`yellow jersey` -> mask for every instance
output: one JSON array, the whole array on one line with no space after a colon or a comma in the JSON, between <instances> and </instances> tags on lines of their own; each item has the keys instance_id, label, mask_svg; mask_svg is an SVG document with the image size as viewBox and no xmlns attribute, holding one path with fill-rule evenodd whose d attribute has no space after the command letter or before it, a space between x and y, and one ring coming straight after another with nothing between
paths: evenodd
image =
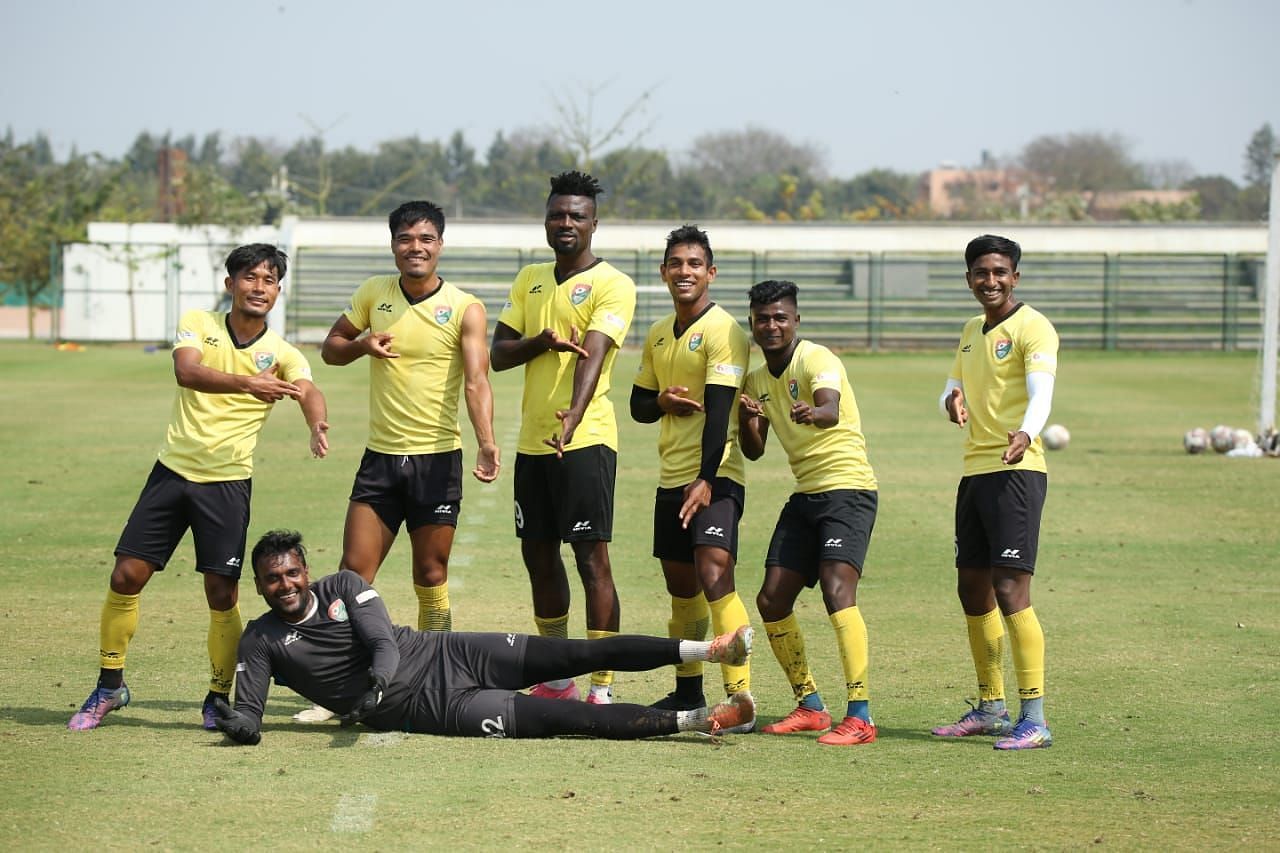
<instances>
[{"instance_id":1,"label":"yellow jersey","mask_svg":"<svg viewBox=\"0 0 1280 853\"><path fill-rule=\"evenodd\" d=\"M1041 313L1023 303L991 329L985 329L985 315L974 316L965 325L949 377L962 383L968 418L964 459L965 476L1016 469L1046 472L1043 443L1037 436L1016 465L1006 465L1001 458L1008 446L1008 433L1019 429L1028 404L1026 375L1035 372L1056 373L1059 338L1052 324Z\"/></svg>"},{"instance_id":2,"label":"yellow jersey","mask_svg":"<svg viewBox=\"0 0 1280 853\"><path fill-rule=\"evenodd\" d=\"M202 483L242 480L252 477L254 451L259 433L273 406L248 394L209 393L178 387L164 445L157 458L163 465L190 481ZM238 346L227 325L229 315L218 312L197 310L184 313L180 320L173 349L193 348L201 352L200 365L228 374L253 375L278 364L277 377L288 382L312 379L311 368L302 353L269 328L250 341Z\"/></svg>"},{"instance_id":3,"label":"yellow jersey","mask_svg":"<svg viewBox=\"0 0 1280 853\"><path fill-rule=\"evenodd\" d=\"M400 357L391 359L369 357L369 427L368 448L379 453L411 455L448 452L462 447L457 415L459 395L464 379L461 345L463 313L480 300L443 280L435 292L420 301L410 301L401 286L399 274L373 276L360 285L343 315L359 330L393 334L391 349Z\"/></svg>"},{"instance_id":4,"label":"yellow jersey","mask_svg":"<svg viewBox=\"0 0 1280 853\"><path fill-rule=\"evenodd\" d=\"M752 371L745 380L743 393L761 403L772 430L783 447L796 480L794 492L812 494L839 489L877 490L877 482L868 458L857 403L843 363L827 347L800 339L781 375L774 376L766 364ZM792 403L801 402L814 406L814 391L828 388L839 393L838 423L824 430L812 424L797 424L790 419Z\"/></svg>"},{"instance_id":5,"label":"yellow jersey","mask_svg":"<svg viewBox=\"0 0 1280 853\"><path fill-rule=\"evenodd\" d=\"M603 260L559 283L555 280L554 261L529 265L519 271L498 321L525 337L535 336L548 327L567 340L572 326L577 329L579 342L592 330L606 335L615 345L606 352L595 392L567 450L602 444L616 451L618 446L615 413L607 396L617 351L624 341L635 311L636 291L632 279ZM556 451L542 442L562 430L555 411L568 409L572 401L573 378L579 355L548 350L525 363L519 453L542 456Z\"/></svg>"},{"instance_id":6,"label":"yellow jersey","mask_svg":"<svg viewBox=\"0 0 1280 853\"><path fill-rule=\"evenodd\" d=\"M704 402L706 385L720 385L740 390L749 360L749 338L729 312L713 304L677 336L675 332L675 313L670 314L652 325L647 335L635 384L641 388L660 392L671 386L688 387L687 398ZM701 444L705 413L697 412L681 417L665 414L661 417L658 449L660 462L659 485L664 488L683 487L697 478L701 465ZM745 486L745 462L738 440L737 396L730 414L725 446L717 474Z\"/></svg>"}]
</instances>

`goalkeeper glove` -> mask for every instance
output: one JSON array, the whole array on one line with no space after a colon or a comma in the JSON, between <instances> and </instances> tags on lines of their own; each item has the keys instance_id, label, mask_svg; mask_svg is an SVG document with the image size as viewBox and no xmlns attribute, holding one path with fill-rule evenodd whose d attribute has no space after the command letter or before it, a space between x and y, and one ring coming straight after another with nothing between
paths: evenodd
<instances>
[{"instance_id":1,"label":"goalkeeper glove","mask_svg":"<svg viewBox=\"0 0 1280 853\"><path fill-rule=\"evenodd\" d=\"M216 713L215 724L225 735L237 743L243 745L257 745L261 739L260 732L254 725L250 717L231 708L226 701L219 697L214 697L214 708Z\"/></svg>"},{"instance_id":2,"label":"goalkeeper glove","mask_svg":"<svg viewBox=\"0 0 1280 853\"><path fill-rule=\"evenodd\" d=\"M340 717L340 724L344 727L348 727L369 717L374 714L383 697L386 684L386 678L370 671L370 689L357 699L350 711Z\"/></svg>"}]
</instances>

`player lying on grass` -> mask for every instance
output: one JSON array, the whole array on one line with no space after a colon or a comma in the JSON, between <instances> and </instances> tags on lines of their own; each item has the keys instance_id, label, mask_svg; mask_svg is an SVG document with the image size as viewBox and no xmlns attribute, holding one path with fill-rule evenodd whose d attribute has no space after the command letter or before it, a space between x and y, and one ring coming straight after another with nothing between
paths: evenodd
<instances>
[{"instance_id":1,"label":"player lying on grass","mask_svg":"<svg viewBox=\"0 0 1280 853\"><path fill-rule=\"evenodd\" d=\"M750 697L736 697L711 709L683 711L656 709L641 705L568 702L516 693L536 683L604 669L639 671L695 660L743 664L751 651L752 629L748 626L706 642L625 635L590 641L501 633L419 632L392 624L379 594L354 572L342 571L311 583L299 533L273 530L262 537L252 551L255 586L271 610L247 625L238 650L235 709L219 701L217 727L238 744L258 744L262 715L271 679L340 715L344 724L362 722L375 729L449 735L527 738L578 735L615 739L631 739L690 731L716 733L755 717Z\"/></svg>"}]
</instances>

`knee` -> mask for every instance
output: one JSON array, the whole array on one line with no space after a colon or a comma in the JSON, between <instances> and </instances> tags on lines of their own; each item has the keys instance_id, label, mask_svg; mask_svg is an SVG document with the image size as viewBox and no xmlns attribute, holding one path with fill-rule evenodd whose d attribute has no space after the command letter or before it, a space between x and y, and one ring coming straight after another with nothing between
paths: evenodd
<instances>
[{"instance_id":1,"label":"knee","mask_svg":"<svg viewBox=\"0 0 1280 853\"><path fill-rule=\"evenodd\" d=\"M117 559L109 580L111 591L121 595L137 595L142 591L155 569L144 561L134 558L122 557Z\"/></svg>"},{"instance_id":2,"label":"knee","mask_svg":"<svg viewBox=\"0 0 1280 853\"><path fill-rule=\"evenodd\" d=\"M996 600L1002 613L1015 613L1030 606L1029 584L1016 577L997 578L993 583Z\"/></svg>"},{"instance_id":3,"label":"knee","mask_svg":"<svg viewBox=\"0 0 1280 853\"><path fill-rule=\"evenodd\" d=\"M238 604L238 579L228 577L212 575L206 575L205 591L208 605L211 610L220 611L230 610Z\"/></svg>"},{"instance_id":4,"label":"knee","mask_svg":"<svg viewBox=\"0 0 1280 853\"><path fill-rule=\"evenodd\" d=\"M448 558L430 558L415 563L413 572L414 582L420 586L438 586L446 582L448 578Z\"/></svg>"},{"instance_id":5,"label":"knee","mask_svg":"<svg viewBox=\"0 0 1280 853\"><path fill-rule=\"evenodd\" d=\"M785 608L779 600L766 588L762 588L756 596L756 605L762 619L767 622L774 622L778 621L786 616Z\"/></svg>"}]
</instances>

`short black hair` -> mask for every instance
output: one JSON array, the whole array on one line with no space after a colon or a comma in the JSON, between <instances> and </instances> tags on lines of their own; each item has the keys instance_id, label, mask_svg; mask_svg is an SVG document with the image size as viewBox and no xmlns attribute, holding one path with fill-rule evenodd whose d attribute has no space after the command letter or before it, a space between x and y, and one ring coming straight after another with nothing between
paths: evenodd
<instances>
[{"instance_id":1,"label":"short black hair","mask_svg":"<svg viewBox=\"0 0 1280 853\"><path fill-rule=\"evenodd\" d=\"M253 548L251 556L251 563L256 577L259 563L263 560L272 560L290 553L296 554L302 566L306 567L306 550L302 542L302 535L296 531L277 529L264 533Z\"/></svg>"},{"instance_id":2,"label":"short black hair","mask_svg":"<svg viewBox=\"0 0 1280 853\"><path fill-rule=\"evenodd\" d=\"M752 306L773 304L784 299L788 299L798 306L798 286L790 280L764 280L751 287L748 293L750 304Z\"/></svg>"},{"instance_id":3,"label":"short black hair","mask_svg":"<svg viewBox=\"0 0 1280 853\"><path fill-rule=\"evenodd\" d=\"M278 282L283 280L287 271L287 254L275 245L263 243L254 243L237 247L227 256L225 264L228 275L234 278L244 271L251 270L265 261L273 268Z\"/></svg>"},{"instance_id":4,"label":"short black hair","mask_svg":"<svg viewBox=\"0 0 1280 853\"><path fill-rule=\"evenodd\" d=\"M586 173L577 171L565 171L550 178L550 190L547 200L557 195L590 197L594 203L598 195L603 194L603 189L598 180Z\"/></svg>"},{"instance_id":5,"label":"short black hair","mask_svg":"<svg viewBox=\"0 0 1280 853\"><path fill-rule=\"evenodd\" d=\"M1017 270L1021 254L1021 249L1018 243L1010 239L998 235L985 234L973 239L967 246L965 253L966 268L971 269L973 263L979 258L988 254L999 254L1008 257L1011 261L1013 271Z\"/></svg>"},{"instance_id":6,"label":"short black hair","mask_svg":"<svg viewBox=\"0 0 1280 853\"><path fill-rule=\"evenodd\" d=\"M686 224L668 233L666 240L666 247L664 251L664 265L671 250L674 246L685 244L698 245L703 248L708 266L714 265L714 257L708 235L694 224Z\"/></svg>"},{"instance_id":7,"label":"short black hair","mask_svg":"<svg viewBox=\"0 0 1280 853\"><path fill-rule=\"evenodd\" d=\"M393 238L399 230L422 221L427 221L434 225L439 237L443 237L445 229L445 215L443 209L430 201L422 200L405 202L391 212L388 220L391 233Z\"/></svg>"}]
</instances>

